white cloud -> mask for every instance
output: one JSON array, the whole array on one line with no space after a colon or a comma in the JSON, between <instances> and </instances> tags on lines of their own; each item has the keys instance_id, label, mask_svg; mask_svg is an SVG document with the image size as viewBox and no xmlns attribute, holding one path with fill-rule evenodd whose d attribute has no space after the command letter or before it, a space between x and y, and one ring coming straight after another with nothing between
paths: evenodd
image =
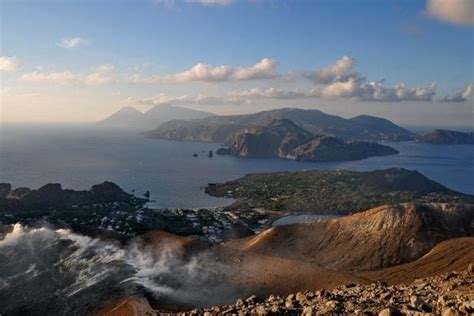
<instances>
[{"instance_id":1,"label":"white cloud","mask_svg":"<svg viewBox=\"0 0 474 316\"><path fill-rule=\"evenodd\" d=\"M47 72L35 71L28 73L24 74L21 78L21 80L35 82L49 82L61 84L72 84L76 83L88 85L101 85L113 82L114 80L111 76L106 76L100 72L96 72L87 74L81 73L74 73L69 71L55 72Z\"/></svg>"},{"instance_id":2,"label":"white cloud","mask_svg":"<svg viewBox=\"0 0 474 316\"><path fill-rule=\"evenodd\" d=\"M317 84L326 84L338 81L347 81L349 78L358 76L353 72L353 67L354 63L353 59L347 56L343 56L341 59L337 60L335 64L328 66L316 71L303 73L303 76L311 80Z\"/></svg>"},{"instance_id":3,"label":"white cloud","mask_svg":"<svg viewBox=\"0 0 474 316\"><path fill-rule=\"evenodd\" d=\"M453 103L460 103L468 101L469 99L474 97L474 83L470 83L461 91L459 91L452 96L446 96L441 100L443 101Z\"/></svg>"},{"instance_id":4,"label":"white cloud","mask_svg":"<svg viewBox=\"0 0 474 316\"><path fill-rule=\"evenodd\" d=\"M407 87L403 82L392 87L385 87L382 82L375 82L363 83L360 79L350 78L348 81L332 83L322 89L322 96L330 98L350 98L362 101L396 102L407 101L431 101L435 94L436 90L436 84L434 83L428 87L416 88Z\"/></svg>"},{"instance_id":5,"label":"white cloud","mask_svg":"<svg viewBox=\"0 0 474 316\"><path fill-rule=\"evenodd\" d=\"M227 65L213 66L208 64L200 63L197 64L188 70L174 74L164 75L143 76L139 74L135 74L130 77L130 81L137 83L173 83L197 81L206 82L219 82L233 80L245 80L268 79L275 78L279 75L274 72L279 62L275 60L267 58L263 58L260 62L252 66L246 67L234 67Z\"/></svg>"},{"instance_id":6,"label":"white cloud","mask_svg":"<svg viewBox=\"0 0 474 316\"><path fill-rule=\"evenodd\" d=\"M350 78L349 80L341 82L334 82L323 88L322 93L323 96L331 98L341 97L344 98L349 98L354 96L359 92L357 92L360 86L359 81L354 78Z\"/></svg>"},{"instance_id":7,"label":"white cloud","mask_svg":"<svg viewBox=\"0 0 474 316\"><path fill-rule=\"evenodd\" d=\"M18 60L16 57L12 57L0 56L0 71L4 71L8 72L13 71L19 68L20 65Z\"/></svg>"},{"instance_id":8,"label":"white cloud","mask_svg":"<svg viewBox=\"0 0 474 316\"><path fill-rule=\"evenodd\" d=\"M461 25L474 25L474 0L428 0L426 4L426 10L427 14L440 20L454 24Z\"/></svg>"},{"instance_id":9,"label":"white cloud","mask_svg":"<svg viewBox=\"0 0 474 316\"><path fill-rule=\"evenodd\" d=\"M216 81L223 81L228 80L231 76L233 72L232 67L224 65L214 67L207 64L199 63L194 66L190 69L186 71L170 75L164 77L165 81L175 82L198 81L209 81L207 82Z\"/></svg>"},{"instance_id":10,"label":"white cloud","mask_svg":"<svg viewBox=\"0 0 474 316\"><path fill-rule=\"evenodd\" d=\"M115 69L114 65L108 64L103 64L105 65L101 65L96 68L96 71L100 73L104 73L109 72Z\"/></svg>"},{"instance_id":11,"label":"white cloud","mask_svg":"<svg viewBox=\"0 0 474 316\"><path fill-rule=\"evenodd\" d=\"M265 79L275 78L277 76L274 72L275 68L278 66L278 62L274 59L264 58L258 63L253 66L245 68L240 68L236 69L232 75L233 78L239 80Z\"/></svg>"},{"instance_id":12,"label":"white cloud","mask_svg":"<svg viewBox=\"0 0 474 316\"><path fill-rule=\"evenodd\" d=\"M302 75L317 85L322 85L320 93L320 97L333 98L348 98L366 101L394 102L409 101L431 101L435 94L436 83L428 87L414 88L407 87L403 82L392 87L383 86L383 82L366 82L366 79L354 70L354 63L353 59L347 56L343 56L333 64L316 71L302 74Z\"/></svg>"},{"instance_id":13,"label":"white cloud","mask_svg":"<svg viewBox=\"0 0 474 316\"><path fill-rule=\"evenodd\" d=\"M58 46L67 49L71 49L80 46L88 45L89 43L89 41L83 38L79 37L75 37L71 38L65 38L61 39L61 41L57 43Z\"/></svg>"}]
</instances>

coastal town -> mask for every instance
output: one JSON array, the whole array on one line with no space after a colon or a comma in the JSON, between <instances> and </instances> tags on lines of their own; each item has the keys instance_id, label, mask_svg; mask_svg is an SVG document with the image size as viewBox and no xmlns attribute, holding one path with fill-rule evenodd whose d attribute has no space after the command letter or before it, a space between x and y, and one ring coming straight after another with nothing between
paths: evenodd
<instances>
[{"instance_id":1,"label":"coastal town","mask_svg":"<svg viewBox=\"0 0 474 316\"><path fill-rule=\"evenodd\" d=\"M196 208L192 209L178 208L174 209L164 208L159 209L150 207L147 199L139 198L125 192L115 184L107 182L94 186L88 191L63 190L59 184L48 184L36 190L25 188L12 189L9 184L0 184L3 189L0 199L0 225L6 226L19 223L33 227L47 223L53 227L68 228L74 231L91 233L116 237L120 239L127 239L156 230L160 230L185 236L193 236L211 243L220 243L229 239L249 236L264 229L270 222L266 213L262 210L240 209L236 208L229 210L224 207L212 208ZM108 192L107 198L97 199L97 192Z\"/></svg>"}]
</instances>

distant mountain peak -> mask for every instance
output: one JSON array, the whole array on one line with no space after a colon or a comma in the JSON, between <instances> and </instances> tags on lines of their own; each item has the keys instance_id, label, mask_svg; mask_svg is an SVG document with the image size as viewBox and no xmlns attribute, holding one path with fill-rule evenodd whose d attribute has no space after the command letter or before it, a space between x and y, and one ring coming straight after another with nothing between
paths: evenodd
<instances>
[{"instance_id":1,"label":"distant mountain peak","mask_svg":"<svg viewBox=\"0 0 474 316\"><path fill-rule=\"evenodd\" d=\"M127 106L122 108L118 111L107 118L99 122L100 125L104 126L126 128L131 128L145 130L158 127L165 122L178 119L184 120L201 119L214 115L211 113L205 112L182 107L165 104L159 104L161 105L156 105L149 110L143 113L132 106Z\"/></svg>"},{"instance_id":2,"label":"distant mountain peak","mask_svg":"<svg viewBox=\"0 0 474 316\"><path fill-rule=\"evenodd\" d=\"M143 114L142 112L135 108L131 106L124 106L126 107L122 107L117 113L122 113L139 114Z\"/></svg>"}]
</instances>

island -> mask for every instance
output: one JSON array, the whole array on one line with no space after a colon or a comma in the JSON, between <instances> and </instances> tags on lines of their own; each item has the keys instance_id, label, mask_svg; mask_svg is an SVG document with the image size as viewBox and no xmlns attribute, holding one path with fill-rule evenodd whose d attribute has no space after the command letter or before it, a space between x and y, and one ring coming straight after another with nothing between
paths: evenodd
<instances>
[{"instance_id":1,"label":"island","mask_svg":"<svg viewBox=\"0 0 474 316\"><path fill-rule=\"evenodd\" d=\"M383 156L397 154L398 151L388 146L382 145L376 143L359 141L345 141L341 139L325 135L314 136L309 132L287 119L274 120L265 126L244 129L237 132L226 141L227 148L218 150L216 154L229 154L244 157L271 158L278 158L302 161L334 161L357 160L375 156Z\"/></svg>"},{"instance_id":2,"label":"island","mask_svg":"<svg viewBox=\"0 0 474 316\"><path fill-rule=\"evenodd\" d=\"M465 133L457 131L445 130L441 129L437 129L432 132L416 138L416 141L421 143L438 144L474 144L474 132L469 133Z\"/></svg>"},{"instance_id":3,"label":"island","mask_svg":"<svg viewBox=\"0 0 474 316\"><path fill-rule=\"evenodd\" d=\"M314 109L284 108L242 115L210 116L206 118L186 120L182 119L169 121L152 130L147 131L143 134L149 138L216 143L224 143L237 132L243 129L265 126L273 120L287 119L314 135L325 135L345 140L372 141L404 141L413 140L416 135L386 119L367 115L362 115L348 119L333 115Z\"/></svg>"},{"instance_id":4,"label":"island","mask_svg":"<svg viewBox=\"0 0 474 316\"><path fill-rule=\"evenodd\" d=\"M365 172L349 171L350 170L323 171L316 170L304 171L249 174L239 179L218 184L212 183L205 188L205 192L213 196L235 198L236 202L226 208L236 213L257 214L262 218L262 213L268 212L267 217L272 216L299 213L335 215L345 215L385 204L394 204L407 202L422 203L442 203L451 202L474 203L474 196L457 192L429 179L416 170L409 170L401 168L388 169Z\"/></svg>"}]
</instances>

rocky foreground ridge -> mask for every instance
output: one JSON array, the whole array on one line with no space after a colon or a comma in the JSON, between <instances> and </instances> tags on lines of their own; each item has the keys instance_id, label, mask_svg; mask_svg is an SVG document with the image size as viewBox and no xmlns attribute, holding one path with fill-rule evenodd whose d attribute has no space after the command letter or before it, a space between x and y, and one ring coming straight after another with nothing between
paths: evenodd
<instances>
[{"instance_id":1,"label":"rocky foreground ridge","mask_svg":"<svg viewBox=\"0 0 474 316\"><path fill-rule=\"evenodd\" d=\"M398 151L388 146L381 145L376 143L357 141L345 141L338 138L325 135L315 136L288 119L272 120L269 124L259 127L242 129L229 137L225 143L229 147L226 149L221 149L216 152L218 154L228 154L245 157L272 158L278 158L302 161L333 161L356 160L363 159L374 156L381 156L397 154Z\"/></svg>"},{"instance_id":2,"label":"rocky foreground ridge","mask_svg":"<svg viewBox=\"0 0 474 316\"><path fill-rule=\"evenodd\" d=\"M470 264L466 270L459 272L452 272L432 277L418 279L409 284L389 285L382 282L378 282L366 285L350 284L341 286L331 290L310 291L300 292L283 297L278 295L271 295L262 299L256 296L251 296L246 299L239 299L232 305L216 306L205 309L196 309L178 315L279 315L297 315L350 314L378 315L382 316L395 315L414 315L431 314L447 316L452 315L468 315L474 313L474 265Z\"/></svg>"}]
</instances>

